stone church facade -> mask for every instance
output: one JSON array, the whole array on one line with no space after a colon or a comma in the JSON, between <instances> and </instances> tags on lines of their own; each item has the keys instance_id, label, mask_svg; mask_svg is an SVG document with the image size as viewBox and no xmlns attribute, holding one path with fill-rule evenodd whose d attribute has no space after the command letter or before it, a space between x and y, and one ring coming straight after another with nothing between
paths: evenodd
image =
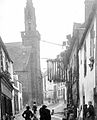
<instances>
[{"instance_id":1,"label":"stone church facade","mask_svg":"<svg viewBox=\"0 0 97 120\"><path fill-rule=\"evenodd\" d=\"M22 42L11 43L7 43L6 45L10 55L11 55L12 59L14 63L13 68L14 66L14 75L15 73L19 75L19 80L22 82L23 86L23 99L24 105L27 104L28 104L32 105L34 100L35 102L36 100L37 104L42 104L43 100L42 83L42 79L40 65L40 35L38 31L36 29L36 25L35 8L33 6L32 0L27 0L25 9L25 31L21 32Z\"/></svg>"}]
</instances>

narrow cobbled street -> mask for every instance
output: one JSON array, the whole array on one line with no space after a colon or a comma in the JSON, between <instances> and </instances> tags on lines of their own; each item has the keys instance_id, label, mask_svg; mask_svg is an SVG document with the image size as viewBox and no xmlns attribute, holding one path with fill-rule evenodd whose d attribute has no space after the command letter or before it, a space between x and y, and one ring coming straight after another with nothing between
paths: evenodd
<instances>
[{"instance_id":1,"label":"narrow cobbled street","mask_svg":"<svg viewBox=\"0 0 97 120\"><path fill-rule=\"evenodd\" d=\"M65 105L63 101L58 102L60 103L49 105L48 108L52 111L53 108L54 110L54 115L50 116L52 117L52 120L62 120L63 116L63 111L65 110L63 110L65 107ZM14 120L24 120L24 118L22 116L23 111L26 109L24 107L24 110L23 110L18 114L16 115ZM39 105L37 112L37 116L39 120L39 110L40 106Z\"/></svg>"},{"instance_id":2,"label":"narrow cobbled street","mask_svg":"<svg viewBox=\"0 0 97 120\"><path fill-rule=\"evenodd\" d=\"M97 0L32 0L0 0L0 120L40 120L97 120Z\"/></svg>"}]
</instances>

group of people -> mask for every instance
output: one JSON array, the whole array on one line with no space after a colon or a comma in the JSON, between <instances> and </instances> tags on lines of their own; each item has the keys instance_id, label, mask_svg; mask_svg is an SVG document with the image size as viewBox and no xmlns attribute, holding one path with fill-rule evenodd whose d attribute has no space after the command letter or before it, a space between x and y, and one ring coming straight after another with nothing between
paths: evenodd
<instances>
[{"instance_id":1,"label":"group of people","mask_svg":"<svg viewBox=\"0 0 97 120\"><path fill-rule=\"evenodd\" d=\"M40 120L51 120L51 114L49 108L48 110L46 105L43 105L39 110L40 116Z\"/></svg>"},{"instance_id":2,"label":"group of people","mask_svg":"<svg viewBox=\"0 0 97 120\"><path fill-rule=\"evenodd\" d=\"M91 101L89 101L87 106L87 104L83 105L83 120L95 120L95 111ZM33 112L31 111L29 106L27 106L25 111L24 111L22 115L25 119L26 120L31 120L32 117L33 119L34 120L38 120L38 118L36 116L37 107L35 103L34 103L32 108ZM66 116L65 120L74 120L78 118L79 118L80 114L77 115L77 108L75 106L71 106L69 105L67 109L67 112L65 113L68 113L63 115ZM41 105L43 106L39 109L40 119L41 120L51 120L51 113L49 109L48 109L46 105ZM81 108L79 114L82 110L82 106Z\"/></svg>"},{"instance_id":3,"label":"group of people","mask_svg":"<svg viewBox=\"0 0 97 120\"><path fill-rule=\"evenodd\" d=\"M96 117L95 112L95 111L91 101L89 101L87 106L87 104L84 104L82 109L82 105L81 107L78 111L77 107L69 105L68 107L67 105L67 108L64 113L65 113L64 116L66 117L62 119L65 120L75 120L79 119L81 113L83 113L83 119L84 120L95 120L95 115ZM82 111L83 108L83 112Z\"/></svg>"},{"instance_id":4,"label":"group of people","mask_svg":"<svg viewBox=\"0 0 97 120\"><path fill-rule=\"evenodd\" d=\"M96 115L95 112L94 106L92 105L92 101L89 101L87 106L87 104L84 104L82 109L82 105L80 108L78 114L79 112L78 117L78 119L80 115L83 108L83 120L95 120Z\"/></svg>"},{"instance_id":5,"label":"group of people","mask_svg":"<svg viewBox=\"0 0 97 120\"><path fill-rule=\"evenodd\" d=\"M22 117L26 119L24 120L29 120L33 119L34 120L38 120L37 116L36 115L37 108L36 103L34 103L32 109L33 110L30 110L30 106L26 106L26 110L23 112ZM46 105L41 105L43 106L39 109L40 119L41 120L51 120L51 114L49 109L48 109Z\"/></svg>"},{"instance_id":6,"label":"group of people","mask_svg":"<svg viewBox=\"0 0 97 120\"><path fill-rule=\"evenodd\" d=\"M96 115L95 112L94 108L91 101L89 101L87 106L87 104L86 103L83 107L83 119L86 120L94 120Z\"/></svg>"},{"instance_id":7,"label":"group of people","mask_svg":"<svg viewBox=\"0 0 97 120\"><path fill-rule=\"evenodd\" d=\"M75 120L77 117L77 110L76 106L71 106L73 105L69 104L68 103L67 108L64 109L64 115L63 120Z\"/></svg>"}]
</instances>

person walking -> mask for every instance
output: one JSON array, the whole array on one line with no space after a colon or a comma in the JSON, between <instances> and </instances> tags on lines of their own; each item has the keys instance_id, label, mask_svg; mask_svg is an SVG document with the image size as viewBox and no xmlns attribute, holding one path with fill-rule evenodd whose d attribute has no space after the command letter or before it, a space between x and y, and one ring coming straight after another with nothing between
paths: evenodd
<instances>
[{"instance_id":1,"label":"person walking","mask_svg":"<svg viewBox=\"0 0 97 120\"><path fill-rule=\"evenodd\" d=\"M40 116L40 120L51 120L51 116L50 111L47 107L48 106L44 105L39 109Z\"/></svg>"},{"instance_id":2,"label":"person walking","mask_svg":"<svg viewBox=\"0 0 97 120\"><path fill-rule=\"evenodd\" d=\"M32 109L34 113L35 114L36 114L37 108L36 102L34 102L32 108Z\"/></svg>"},{"instance_id":3,"label":"person walking","mask_svg":"<svg viewBox=\"0 0 97 120\"><path fill-rule=\"evenodd\" d=\"M84 104L83 107L83 120L86 120L87 112L87 104Z\"/></svg>"},{"instance_id":4,"label":"person walking","mask_svg":"<svg viewBox=\"0 0 97 120\"><path fill-rule=\"evenodd\" d=\"M40 120L44 120L44 115L43 110L44 110L43 106L39 109L40 119Z\"/></svg>"},{"instance_id":5,"label":"person walking","mask_svg":"<svg viewBox=\"0 0 97 120\"><path fill-rule=\"evenodd\" d=\"M26 110L23 112L22 117L26 119L24 120L31 120L32 117L34 117L34 115L30 109L30 106L26 106Z\"/></svg>"},{"instance_id":6,"label":"person walking","mask_svg":"<svg viewBox=\"0 0 97 120\"><path fill-rule=\"evenodd\" d=\"M72 118L73 114L73 110L71 105L68 105L67 112L67 120L73 119ZM71 114L71 115L70 116L70 114Z\"/></svg>"}]
</instances>

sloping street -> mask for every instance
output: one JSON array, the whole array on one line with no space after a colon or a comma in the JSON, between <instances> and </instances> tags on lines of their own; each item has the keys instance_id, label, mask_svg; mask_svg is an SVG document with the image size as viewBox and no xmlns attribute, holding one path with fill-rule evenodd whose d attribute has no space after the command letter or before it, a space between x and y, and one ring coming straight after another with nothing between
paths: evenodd
<instances>
[{"instance_id":1,"label":"sloping street","mask_svg":"<svg viewBox=\"0 0 97 120\"><path fill-rule=\"evenodd\" d=\"M54 109L54 115L52 115L52 120L62 120L63 114L63 110L65 107L65 103L64 105L63 101L61 101L57 104L53 104L48 106L48 110L49 108L52 112L52 109ZM15 116L15 120L24 120L24 117L23 119L22 114L25 109L23 110L18 114ZM38 120L39 118L39 111L40 105L38 108L37 114Z\"/></svg>"},{"instance_id":2,"label":"sloping street","mask_svg":"<svg viewBox=\"0 0 97 120\"><path fill-rule=\"evenodd\" d=\"M27 119L36 120L64 120L62 119L71 120L97 120L97 0L73 0L69 1L63 0L24 0L0 0L0 120L29 120Z\"/></svg>"}]
</instances>

